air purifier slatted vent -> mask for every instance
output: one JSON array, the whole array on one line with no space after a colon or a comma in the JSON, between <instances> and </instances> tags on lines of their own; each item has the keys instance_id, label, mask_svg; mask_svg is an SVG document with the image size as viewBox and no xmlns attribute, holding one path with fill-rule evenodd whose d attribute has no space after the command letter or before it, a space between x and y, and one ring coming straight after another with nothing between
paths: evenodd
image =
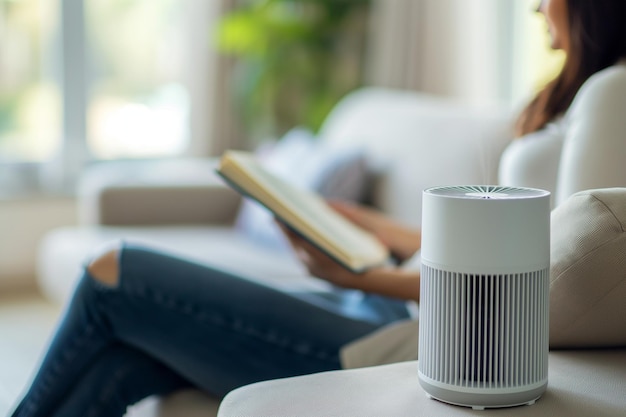
<instances>
[{"instance_id":1,"label":"air purifier slatted vent","mask_svg":"<svg viewBox=\"0 0 626 417\"><path fill-rule=\"evenodd\" d=\"M422 265L422 296L420 304L420 327L420 335L429 335L420 339L420 353L419 370L425 376L440 383L470 389L505 389L536 384L547 380L547 354L548 336L548 269L518 274L485 275L449 272Z\"/></svg>"}]
</instances>

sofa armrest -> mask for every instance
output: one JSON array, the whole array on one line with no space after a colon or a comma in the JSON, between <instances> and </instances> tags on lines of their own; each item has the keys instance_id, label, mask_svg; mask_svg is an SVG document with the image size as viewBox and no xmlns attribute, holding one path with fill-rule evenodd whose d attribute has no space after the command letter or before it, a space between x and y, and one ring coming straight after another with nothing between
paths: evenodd
<instances>
[{"instance_id":1,"label":"sofa armrest","mask_svg":"<svg viewBox=\"0 0 626 417\"><path fill-rule=\"evenodd\" d=\"M86 225L136 226L149 225L194 224L229 224L233 222L241 200L240 196L223 182L214 172L216 164L215 160L203 159L181 159L169 161L135 161L109 162L89 167L80 178L78 200L80 223Z\"/></svg>"},{"instance_id":2,"label":"sofa armrest","mask_svg":"<svg viewBox=\"0 0 626 417\"><path fill-rule=\"evenodd\" d=\"M478 412L467 407L449 405L429 398L419 384L416 360L386 365L347 370L325 372L296 377L265 381L241 387L230 392L223 400L219 408L218 417L259 416L285 417L350 416L380 416L409 417L416 416L473 417L477 416L504 417L524 416L547 417L623 416L626 408L626 399L623 394L626 387L626 349L609 350L587 350L551 351L549 359L549 383L547 392L534 405L492 409Z\"/></svg>"}]
</instances>

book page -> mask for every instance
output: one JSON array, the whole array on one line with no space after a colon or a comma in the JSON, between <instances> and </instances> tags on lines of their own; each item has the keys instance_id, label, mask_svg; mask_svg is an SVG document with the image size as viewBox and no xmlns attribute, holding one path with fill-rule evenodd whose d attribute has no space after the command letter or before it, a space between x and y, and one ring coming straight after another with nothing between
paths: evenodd
<instances>
[{"instance_id":1,"label":"book page","mask_svg":"<svg viewBox=\"0 0 626 417\"><path fill-rule=\"evenodd\" d=\"M336 212L319 196L307 190L299 189L289 184L263 168L253 157L245 153L235 152L229 152L220 170L233 180L254 198L264 204L278 216L304 234L319 240L319 244L327 246L346 257L355 258L360 262L375 261L384 262L387 258L387 249L369 233L359 228ZM228 168L230 164L235 165L237 169ZM250 186L251 182L257 185Z\"/></svg>"}]
</instances>

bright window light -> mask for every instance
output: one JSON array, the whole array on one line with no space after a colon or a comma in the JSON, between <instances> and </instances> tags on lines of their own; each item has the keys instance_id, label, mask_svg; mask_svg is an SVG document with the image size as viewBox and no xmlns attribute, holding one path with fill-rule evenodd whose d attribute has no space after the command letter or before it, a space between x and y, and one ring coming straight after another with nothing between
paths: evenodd
<instances>
[{"instance_id":1,"label":"bright window light","mask_svg":"<svg viewBox=\"0 0 626 417\"><path fill-rule=\"evenodd\" d=\"M186 68L184 55L187 25L184 0L89 0L85 3L87 16L86 27L91 48L90 58L94 63L87 117L88 148L99 159L171 156L182 153L188 145L188 133L189 94L184 82Z\"/></svg>"},{"instance_id":2,"label":"bright window light","mask_svg":"<svg viewBox=\"0 0 626 417\"><path fill-rule=\"evenodd\" d=\"M13 162L34 162L47 160L58 150L61 140L61 101L59 85L53 80L52 55L58 24L58 0L0 0L0 163Z\"/></svg>"}]
</instances>

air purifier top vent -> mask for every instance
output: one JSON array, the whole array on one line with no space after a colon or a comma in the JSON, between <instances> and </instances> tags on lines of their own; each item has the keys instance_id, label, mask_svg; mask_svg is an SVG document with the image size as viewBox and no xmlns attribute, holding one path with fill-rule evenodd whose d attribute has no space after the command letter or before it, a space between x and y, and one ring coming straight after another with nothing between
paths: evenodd
<instances>
[{"instance_id":1,"label":"air purifier top vent","mask_svg":"<svg viewBox=\"0 0 626 417\"><path fill-rule=\"evenodd\" d=\"M507 187L483 185L453 185L430 188L423 192L421 263L434 268L455 272L478 273L520 273L526 270L541 270L549 263L550 208L550 193L544 190L518 187Z\"/></svg>"},{"instance_id":2,"label":"air purifier top vent","mask_svg":"<svg viewBox=\"0 0 626 417\"><path fill-rule=\"evenodd\" d=\"M448 186L434 187L426 190L424 192L443 197L479 199L520 199L544 197L550 193L540 189L513 187L485 185L460 185L458 186Z\"/></svg>"}]
</instances>

